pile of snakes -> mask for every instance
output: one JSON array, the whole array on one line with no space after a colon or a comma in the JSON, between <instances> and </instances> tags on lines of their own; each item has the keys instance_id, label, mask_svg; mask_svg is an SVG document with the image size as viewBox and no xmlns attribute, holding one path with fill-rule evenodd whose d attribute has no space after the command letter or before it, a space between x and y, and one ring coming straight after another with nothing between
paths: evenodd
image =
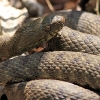
<instances>
[{"instance_id":1,"label":"pile of snakes","mask_svg":"<svg viewBox=\"0 0 100 100\"><path fill-rule=\"evenodd\" d=\"M1 91L3 92L1 96L1 100L100 100L100 55L99 57L100 51L100 16L91 13L80 11L66 11L58 11L42 17L36 19L21 26L15 33L12 37L7 36L5 35L0 38L1 42L0 43L0 58L5 57L10 58L0 63L0 81ZM43 51L29 55L19 55L33 48L37 48L46 45Z\"/></svg>"}]
</instances>

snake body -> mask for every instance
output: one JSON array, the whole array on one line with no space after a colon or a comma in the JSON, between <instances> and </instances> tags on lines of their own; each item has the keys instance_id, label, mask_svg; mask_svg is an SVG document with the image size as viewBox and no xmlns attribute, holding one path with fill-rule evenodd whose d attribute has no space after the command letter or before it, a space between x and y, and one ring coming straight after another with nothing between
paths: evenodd
<instances>
[{"instance_id":1,"label":"snake body","mask_svg":"<svg viewBox=\"0 0 100 100\"><path fill-rule=\"evenodd\" d=\"M8 98L8 100L100 100L100 97L95 93L93 93L93 92L83 88L70 83L56 80L50 80L42 79L40 80L36 80L27 82L23 82L16 84L10 85L6 87L5 92ZM13 93L13 97L12 95Z\"/></svg>"},{"instance_id":2,"label":"snake body","mask_svg":"<svg viewBox=\"0 0 100 100\"><path fill-rule=\"evenodd\" d=\"M59 52L55 51L56 52L46 52L36 53L32 55L28 56L23 56L17 57L13 59L8 60L4 62L0 63L0 84L2 85L14 83L24 81L29 81L27 80L46 78L47 80L47 78L63 80L74 83L76 83L82 86L89 85L89 87L93 88L94 89L99 89L100 91L100 57L95 55L85 54L87 53L76 52L78 53L74 52L60 51Z\"/></svg>"},{"instance_id":3,"label":"snake body","mask_svg":"<svg viewBox=\"0 0 100 100\"><path fill-rule=\"evenodd\" d=\"M28 13L27 9L24 8L20 10L15 8L10 5L8 0L0 0L0 37L2 34L5 35L13 36L15 32L18 28L20 28L21 25L24 20L29 16Z\"/></svg>"},{"instance_id":4,"label":"snake body","mask_svg":"<svg viewBox=\"0 0 100 100\"><path fill-rule=\"evenodd\" d=\"M56 51L52 52L46 52L36 53L32 55L26 56L20 56L13 59L10 59L1 63L0 64L0 85L12 84L20 82L28 81L36 79L52 79L61 80L69 82L78 84L84 87L89 87L93 89L98 89L99 93L100 91L100 57L98 56L85 53L77 52L58 51L59 52ZM19 85L17 84L15 85L11 85L11 87L13 87L15 86L15 88L11 88L11 94L8 92L5 94L10 96L7 97L12 98L12 96L10 95L13 93L14 93L13 90L15 91L19 91L16 96L17 98L20 94L21 88L23 92L22 86L16 87ZM32 94L31 89L28 95L27 88L23 93L26 91L27 97L31 95L31 97L34 97L34 94ZM85 99L87 100L91 100L88 96L91 95L91 97L95 97L90 93L84 94L82 94L88 97ZM72 93L71 98L74 96L74 98L78 96L77 95ZM35 97L37 98L43 96L41 94L37 96ZM51 84L49 84L51 88L51 90L53 90L52 87L53 88ZM38 88L40 89L38 83L36 83ZM79 94L83 92L82 91L80 92L79 93L77 89L76 90ZM63 89L68 88L66 85L65 88L61 88ZM32 98L30 99L25 99L28 100L32 100ZM42 100L40 99L33 99L36 100ZM100 100L98 99L92 99L95 100ZM59 84L53 83L54 84L58 85ZM45 84L45 81L42 83ZM24 83L19 83L19 84L23 84ZM32 84L34 85L34 81ZM96 95L97 97L100 95ZM81 98L81 100L85 100L83 99ZM25 85L26 87L28 86L26 85ZM53 99L51 99L49 100L53 100ZM62 99L59 99L58 100L61 100ZM9 88L9 85L7 85L8 86ZM70 97L65 97L68 98ZM41 99L44 100L46 99ZM24 84L26 84L25 82ZM9 89L7 90L9 91ZM9 99L11 100L13 99ZM18 100L20 100L19 98ZM22 100L24 100L23 98ZM76 98L75 100L77 100ZM72 87L73 89L73 86ZM68 92L69 94L69 91ZM58 95L59 97L59 94ZM62 94L61 95L62 97ZM57 100L55 99L54 100Z\"/></svg>"},{"instance_id":5,"label":"snake body","mask_svg":"<svg viewBox=\"0 0 100 100\"><path fill-rule=\"evenodd\" d=\"M44 100L68 100L66 99L75 100L79 100L77 99L84 100L100 100L100 94L97 94L93 92L72 84L65 82L61 82L66 81L78 84L79 85L84 87L88 87L92 89L98 90L100 93L100 57L98 56L85 53L77 52L57 51L53 51L55 52L46 52L36 53L32 55L24 56L19 56L15 58L0 63L0 85L1 85L5 86L4 91L8 98L8 100L13 100L15 95L15 100ZM62 17L58 14L56 18L53 17L56 13L52 16L51 14L43 19L36 19L39 20L39 26L34 26L38 24L37 20L35 23L31 22L32 23L27 24L16 31L15 35L20 36L20 41L18 44L16 39L16 36L11 40L16 41L11 46L9 41L9 47L13 47L14 44L16 44L12 50L13 50L10 55L13 56L16 54L19 54L24 51L26 51L26 47L25 49L21 49L20 43L21 43L21 40L23 45L23 42L27 48L26 43L30 41L23 40L25 39L23 35L19 35L19 33L24 33L27 40L27 38L26 33L30 33L29 37L31 37L33 33L36 32L37 36L36 34L36 39L33 37L33 39L30 44L35 46L30 46L30 50L31 48L32 47L39 46L44 42L46 37L47 42L49 40L56 35L59 30L63 27L64 21L64 17ZM35 80L33 79L54 79L56 80ZM99 23L98 22L97 27L99 27ZM19 51L20 53L16 53L16 51ZM39 41L40 38L43 42ZM97 30L96 28L96 32L100 32ZM24 82L24 81L30 81L29 82ZM3 48L3 45L0 47ZM35 81L31 81L29 80L33 80ZM59 80L63 80L61 81L57 81ZM15 48L18 47L19 49ZM17 91L16 96L15 94ZM95 34L94 31L93 34ZM34 42L33 44L31 43ZM38 40L37 39L38 36Z\"/></svg>"},{"instance_id":6,"label":"snake body","mask_svg":"<svg viewBox=\"0 0 100 100\"><path fill-rule=\"evenodd\" d=\"M88 34L80 32L77 31L67 27L68 26L64 26L62 30L59 32L58 32L57 36L56 36L49 41L48 42L48 47L46 49L50 51L70 51L83 52L92 54L99 55L100 53L100 38L94 35Z\"/></svg>"},{"instance_id":7,"label":"snake body","mask_svg":"<svg viewBox=\"0 0 100 100\"><path fill-rule=\"evenodd\" d=\"M95 14L90 13L82 11L69 11L63 10L61 11L57 11L50 14L47 16L51 16L52 17L58 14L64 16L65 18L65 25L75 30L82 31L80 32L91 34L96 35L100 37L100 16Z\"/></svg>"}]
</instances>

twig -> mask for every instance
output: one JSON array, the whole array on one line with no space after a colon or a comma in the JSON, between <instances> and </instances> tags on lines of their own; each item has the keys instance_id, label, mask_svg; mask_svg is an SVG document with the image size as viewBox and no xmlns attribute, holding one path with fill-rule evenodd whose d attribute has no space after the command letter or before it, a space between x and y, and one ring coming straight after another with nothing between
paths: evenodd
<instances>
[{"instance_id":1,"label":"twig","mask_svg":"<svg viewBox=\"0 0 100 100\"><path fill-rule=\"evenodd\" d=\"M1 20L1 17L0 19L0 35L3 35L2 32Z\"/></svg>"},{"instance_id":2,"label":"twig","mask_svg":"<svg viewBox=\"0 0 100 100\"><path fill-rule=\"evenodd\" d=\"M96 6L95 10L98 16L100 14L99 11L99 3L100 1L98 0L96 0Z\"/></svg>"},{"instance_id":3,"label":"twig","mask_svg":"<svg viewBox=\"0 0 100 100\"><path fill-rule=\"evenodd\" d=\"M50 10L53 12L55 11L50 1L51 0L45 0Z\"/></svg>"}]
</instances>

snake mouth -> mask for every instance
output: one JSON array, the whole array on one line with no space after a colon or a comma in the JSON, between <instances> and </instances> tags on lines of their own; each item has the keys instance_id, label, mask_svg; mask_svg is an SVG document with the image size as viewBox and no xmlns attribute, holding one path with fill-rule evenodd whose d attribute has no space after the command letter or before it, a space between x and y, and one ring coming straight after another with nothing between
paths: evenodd
<instances>
[{"instance_id":1,"label":"snake mouth","mask_svg":"<svg viewBox=\"0 0 100 100\"><path fill-rule=\"evenodd\" d=\"M63 27L60 27L59 29L54 32L48 32L49 35L53 38L54 36L58 36L56 35L60 32L58 31L61 31ZM64 24L61 25L64 26Z\"/></svg>"}]
</instances>

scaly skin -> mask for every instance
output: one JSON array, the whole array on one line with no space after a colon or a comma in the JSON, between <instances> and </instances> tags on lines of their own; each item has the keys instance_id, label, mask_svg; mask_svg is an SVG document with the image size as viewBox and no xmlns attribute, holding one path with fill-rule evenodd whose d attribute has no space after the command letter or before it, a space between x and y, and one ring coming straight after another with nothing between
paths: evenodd
<instances>
[{"instance_id":1,"label":"scaly skin","mask_svg":"<svg viewBox=\"0 0 100 100\"><path fill-rule=\"evenodd\" d=\"M50 80L42 79L40 80L36 80L27 82L23 82L11 85L6 86L5 89L5 93L8 99L9 100L100 100L100 96L93 92L83 88L70 83L56 80Z\"/></svg>"},{"instance_id":2,"label":"scaly skin","mask_svg":"<svg viewBox=\"0 0 100 100\"><path fill-rule=\"evenodd\" d=\"M17 30L13 37L6 36L4 35L0 37L0 58L4 57L7 58L17 55L18 55L33 48L40 46L40 45L54 37L57 33L63 26L65 21L65 18L62 16L54 16L53 18L47 17L49 18L41 17L31 22L25 24ZM48 22L45 20L49 20ZM54 26L58 25L57 26L57 27Z\"/></svg>"},{"instance_id":3,"label":"scaly skin","mask_svg":"<svg viewBox=\"0 0 100 100\"><path fill-rule=\"evenodd\" d=\"M20 29L20 27L22 23L29 15L27 9L23 8L25 9L16 9L16 8L11 6L8 0L0 0L0 35L4 35L13 36L15 32L19 27Z\"/></svg>"},{"instance_id":4,"label":"scaly skin","mask_svg":"<svg viewBox=\"0 0 100 100\"><path fill-rule=\"evenodd\" d=\"M26 56L20 56L13 59L10 59L4 62L0 63L0 85L11 84L17 82L26 81L34 79L55 79L64 80L72 83L76 83L82 86L86 86L87 85L92 88L94 89L98 89L100 92L100 57L98 56L85 53L77 52L58 51L57 51L53 52L46 52L36 53L32 55Z\"/></svg>"},{"instance_id":5,"label":"scaly skin","mask_svg":"<svg viewBox=\"0 0 100 100\"><path fill-rule=\"evenodd\" d=\"M68 51L83 52L92 54L99 55L100 53L100 38L96 36L88 34L85 34L81 32L71 29L66 26L64 26L62 30L59 32L58 32L57 36L56 36L49 41L48 42L48 47L46 49L49 51Z\"/></svg>"},{"instance_id":6,"label":"scaly skin","mask_svg":"<svg viewBox=\"0 0 100 100\"><path fill-rule=\"evenodd\" d=\"M57 52L38 53L36 53L36 54L24 57L20 57L16 58L0 63L0 83L1 85L10 84L17 82L26 81L34 79L39 79L43 78L50 79L55 79L68 81L74 83L76 83L82 86L88 85L90 87L94 89L98 89L100 93L100 65L99 60L100 62L100 57L98 56L83 53L75 52L65 52L63 51L59 52L55 51ZM45 23L43 27L42 27L44 32L45 29L46 31L51 32L49 31L53 28L55 29L55 24L49 26L53 26L52 28L50 27L46 29L45 28L46 25L47 27L47 21L51 21L52 20L43 20L45 21L41 24ZM14 56L13 55L18 49L17 50L15 45L14 49L12 45L9 45L9 49L11 47L13 48L13 52L10 51L10 49L8 50L12 53L10 55ZM24 33L30 32L30 31L26 29L29 27L25 27L25 29ZM80 98L87 96L87 94L85 94L84 93L82 97L80 95L79 98ZM24 32L19 29L17 33ZM94 94L88 93L91 94L91 98L94 97ZM55 86L59 87L59 85L55 83L54 82ZM19 40L16 40L14 44L16 44ZM10 90L13 92L14 87L12 86L13 88ZM72 93L76 98L77 95L73 93ZM5 43L4 43L2 47L5 47ZM11 99L13 95L10 95L10 97ZM30 88L33 83L28 87ZM83 93L83 90L79 92L82 93ZM71 99L73 99L73 96L71 96ZM99 96L97 100L99 100L100 99ZM50 19L53 17L51 15ZM58 31L58 29L57 29L54 31ZM36 44L35 46L40 46ZM87 100L90 98L88 96ZM36 25L37 21L36 23L33 23ZM43 84L45 83L47 82L43 82ZM38 86L40 85L36 83ZM64 91L67 89L65 88L63 89L65 89ZM29 92L25 91L28 93L31 93ZM53 33L52 31L50 34ZM46 83L45 85L42 86L46 86ZM19 91L20 92L22 90L19 90ZM21 30L23 30L22 27ZM19 49L21 47L20 45ZM52 86L51 83L50 86ZM61 100L61 99L62 98L58 99ZM58 20L54 21L55 22ZM20 37L19 34L18 36ZM16 39L11 39L14 40ZM86 91L84 92L85 93L86 93ZM48 19L48 17L46 18ZM42 42L44 42L43 40ZM8 43L10 43L9 41ZM40 42L39 44L41 44ZM18 44L17 46L19 46ZM24 86L23 84L22 86ZM9 87L8 85L7 87ZM19 88L21 89L23 88ZM71 89L70 91L72 91ZM17 95L19 95L18 93ZM62 94L61 96L63 96ZM23 53L23 50L22 51ZM42 84L42 81L41 82ZM52 81L51 82L52 84ZM15 87L16 89L16 86ZM54 89L54 86L53 87ZM50 92L49 93L50 95ZM7 94L8 96L8 93Z\"/></svg>"},{"instance_id":7,"label":"scaly skin","mask_svg":"<svg viewBox=\"0 0 100 100\"><path fill-rule=\"evenodd\" d=\"M52 17L56 15L63 15L64 16L66 20L65 25L75 30L76 30L86 33L96 35L100 37L100 16L95 14L90 13L82 11L68 11L64 10L66 11L62 10L64 11L59 11L49 14L49 16L53 16Z\"/></svg>"}]
</instances>

